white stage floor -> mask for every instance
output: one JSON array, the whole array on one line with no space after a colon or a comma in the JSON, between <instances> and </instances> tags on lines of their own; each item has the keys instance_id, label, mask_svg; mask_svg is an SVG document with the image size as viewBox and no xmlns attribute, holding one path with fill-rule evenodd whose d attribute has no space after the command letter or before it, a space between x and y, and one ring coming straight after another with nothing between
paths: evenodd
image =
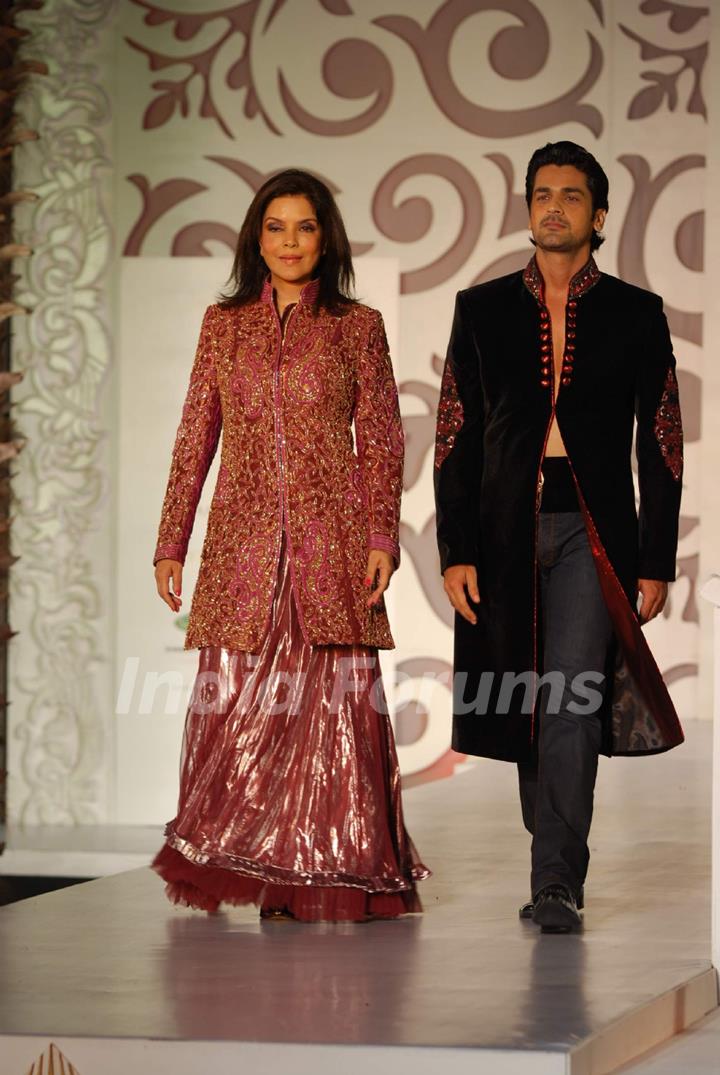
<instances>
[{"instance_id":1,"label":"white stage floor","mask_svg":"<svg viewBox=\"0 0 720 1075\"><path fill-rule=\"evenodd\" d=\"M716 977L710 966L709 905L710 724L689 723L687 744L658 758L601 760L583 935L546 937L516 914L528 891L528 838L522 827L513 766L483 761L453 778L406 792L406 822L433 877L420 885L426 914L401 921L335 925L259 921L255 909L232 909L214 916L173 907L165 901L161 879L144 867L0 908L0 1075L24 1075L43 1053L47 1073L52 1041L80 1075L234 1072L368 1072L455 1073L599 1075L615 1068L698 1019L717 1004Z\"/></svg>"}]
</instances>

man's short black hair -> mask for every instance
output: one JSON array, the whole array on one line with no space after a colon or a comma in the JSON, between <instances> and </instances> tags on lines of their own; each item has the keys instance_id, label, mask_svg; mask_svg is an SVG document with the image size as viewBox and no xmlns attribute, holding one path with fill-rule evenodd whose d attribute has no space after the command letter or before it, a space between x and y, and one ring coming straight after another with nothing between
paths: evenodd
<instances>
[{"instance_id":1,"label":"man's short black hair","mask_svg":"<svg viewBox=\"0 0 720 1075\"><path fill-rule=\"evenodd\" d=\"M561 141L553 143L548 143L534 152L529 162L526 175L525 190L527 205L530 209L536 174L539 169L548 165L564 166L569 165L575 167L585 175L592 199L593 213L600 209L608 211L609 180L605 172L593 155L583 147L571 141ZM605 239L594 231L591 240L591 250L596 250Z\"/></svg>"}]
</instances>

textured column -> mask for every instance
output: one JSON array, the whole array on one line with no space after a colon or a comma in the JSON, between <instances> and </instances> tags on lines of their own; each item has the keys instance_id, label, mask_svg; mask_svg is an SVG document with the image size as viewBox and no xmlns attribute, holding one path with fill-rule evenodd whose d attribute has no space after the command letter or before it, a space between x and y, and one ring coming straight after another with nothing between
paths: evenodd
<instances>
[{"instance_id":1,"label":"textured column","mask_svg":"<svg viewBox=\"0 0 720 1075\"><path fill-rule=\"evenodd\" d=\"M40 195L39 203L16 210L16 236L34 248L17 289L18 300L34 310L17 328L13 348L14 367L26 373L14 396L17 427L29 440L15 469L14 550L21 558L14 569L10 596L12 622L18 633L10 653L8 775L8 822L70 824L108 820L111 790L112 706L113 517L110 478L113 411L111 385L112 168L112 87L116 4L110 0L48 0L41 11L23 14L22 23L33 31L25 52L48 63L49 76L28 80L17 106L25 124L39 132L40 141L21 147L15 155L15 183Z\"/></svg>"}]
</instances>

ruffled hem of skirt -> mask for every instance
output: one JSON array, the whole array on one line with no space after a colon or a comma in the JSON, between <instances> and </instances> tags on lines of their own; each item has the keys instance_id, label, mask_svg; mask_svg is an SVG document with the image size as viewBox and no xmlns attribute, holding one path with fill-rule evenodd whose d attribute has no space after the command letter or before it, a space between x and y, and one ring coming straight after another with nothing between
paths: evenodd
<instances>
[{"instance_id":1,"label":"ruffled hem of skirt","mask_svg":"<svg viewBox=\"0 0 720 1075\"><path fill-rule=\"evenodd\" d=\"M273 883L226 868L194 864L169 845L165 843L150 865L166 881L165 892L169 900L176 904L212 913L217 911L222 903L240 906L253 903L262 910L286 910L298 921L365 921L377 918L391 918L422 911L422 905L415 888L396 893L379 893L355 887L281 884Z\"/></svg>"},{"instance_id":2,"label":"ruffled hem of skirt","mask_svg":"<svg viewBox=\"0 0 720 1075\"><path fill-rule=\"evenodd\" d=\"M201 851L190 842L175 832L172 821L165 828L166 843L190 863L205 868L217 867L227 872L235 872L268 884L358 888L378 893L391 894L409 889L416 882L430 876L430 870L418 861L409 866L409 874L388 876L363 876L341 873L313 873L257 863L252 860L226 852L215 854Z\"/></svg>"}]
</instances>

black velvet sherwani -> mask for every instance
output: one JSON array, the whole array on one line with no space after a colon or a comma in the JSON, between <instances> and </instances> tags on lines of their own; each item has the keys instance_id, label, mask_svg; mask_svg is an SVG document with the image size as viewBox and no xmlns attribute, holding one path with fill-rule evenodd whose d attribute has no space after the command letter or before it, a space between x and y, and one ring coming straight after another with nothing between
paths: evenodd
<instances>
[{"instance_id":1,"label":"black velvet sherwani","mask_svg":"<svg viewBox=\"0 0 720 1075\"><path fill-rule=\"evenodd\" d=\"M677 715L642 632L636 612L637 578L674 580L682 470L682 433L674 355L660 297L600 272L592 258L571 283L566 311L566 345L557 399L554 403L552 334L541 275L534 257L525 270L459 292L438 409L435 473L438 542L442 569L459 564L476 565L481 598L475 627L456 614L453 746L459 752L517 761L530 761L537 743L535 708L518 686L508 712L498 712L498 694L503 673L537 673L541 643L537 602L536 532L541 464L553 416L557 421L572 469L603 593L614 625L614 639L607 655L608 686L603 710L604 754L649 754L669 749L684 739ZM635 426L640 500L638 515L630 460ZM489 696L480 689L482 673L493 673Z\"/></svg>"}]
</instances>

